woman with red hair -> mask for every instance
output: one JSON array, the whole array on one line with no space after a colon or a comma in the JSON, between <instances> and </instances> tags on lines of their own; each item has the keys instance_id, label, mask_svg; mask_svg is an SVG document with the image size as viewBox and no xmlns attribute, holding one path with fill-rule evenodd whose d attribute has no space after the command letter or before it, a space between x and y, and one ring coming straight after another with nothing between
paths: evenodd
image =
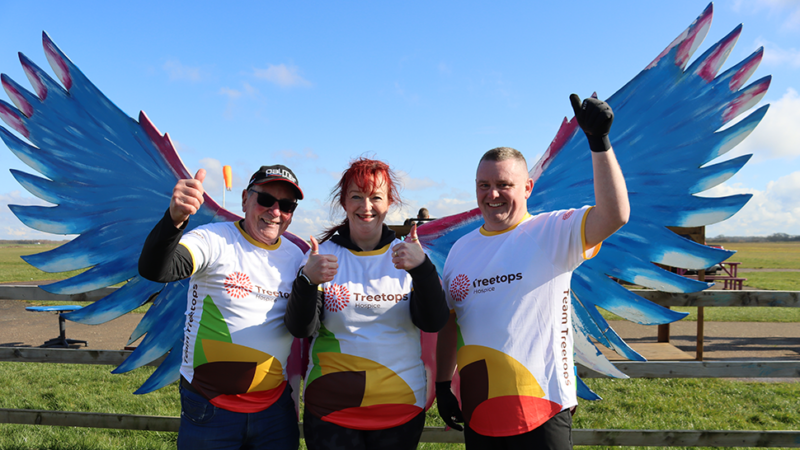
<instances>
[{"instance_id":1,"label":"woman with red hair","mask_svg":"<svg viewBox=\"0 0 800 450\"><path fill-rule=\"evenodd\" d=\"M405 242L383 223L390 207L401 203L395 176L387 164L376 160L361 158L352 162L332 192L332 197L343 209L346 217L342 223L327 230L319 243L312 236L309 256L293 285L285 317L286 328L296 337L312 337L309 366L305 381L304 435L308 449L416 449L424 426L426 397L426 373L421 358L420 331L437 332L446 324L449 312L436 269L419 244L415 225Z\"/></svg>"}]
</instances>

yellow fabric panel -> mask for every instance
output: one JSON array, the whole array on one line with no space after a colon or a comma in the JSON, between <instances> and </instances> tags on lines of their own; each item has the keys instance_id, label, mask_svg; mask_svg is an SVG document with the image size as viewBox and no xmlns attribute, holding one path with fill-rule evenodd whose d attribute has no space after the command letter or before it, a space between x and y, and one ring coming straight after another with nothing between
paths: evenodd
<instances>
[{"instance_id":1,"label":"yellow fabric panel","mask_svg":"<svg viewBox=\"0 0 800 450\"><path fill-rule=\"evenodd\" d=\"M178 244L182 246L189 252L192 259L192 271L191 275L194 275L197 269L196 260L195 256L194 255L189 247L182 243Z\"/></svg>"},{"instance_id":2,"label":"yellow fabric panel","mask_svg":"<svg viewBox=\"0 0 800 450\"><path fill-rule=\"evenodd\" d=\"M202 343L204 352L207 358L208 362L253 362L257 363L256 370L248 392L269 390L279 386L284 380L283 369L279 360L269 354L241 345L211 340L203 340Z\"/></svg>"},{"instance_id":3,"label":"yellow fabric panel","mask_svg":"<svg viewBox=\"0 0 800 450\"><path fill-rule=\"evenodd\" d=\"M339 372L366 372L366 383L364 396L361 406L368 406L388 404L415 404L416 400L413 390L405 381L390 369L378 363L368 359L348 354L328 352L318 354L320 367L323 375Z\"/></svg>"},{"instance_id":4,"label":"yellow fabric panel","mask_svg":"<svg viewBox=\"0 0 800 450\"><path fill-rule=\"evenodd\" d=\"M520 224L524 221L532 216L526 212L522 219L518 222L512 226L504 230L498 231L490 231L486 230L482 225L479 231L482 235L489 236L494 236L502 234L513 230Z\"/></svg>"},{"instance_id":5,"label":"yellow fabric panel","mask_svg":"<svg viewBox=\"0 0 800 450\"><path fill-rule=\"evenodd\" d=\"M471 363L483 360L487 366L489 385L488 399L503 396L521 396L544 397L545 393L531 373L518 361L506 354L488 347L475 345L467 345L460 348L457 355L457 364L460 369Z\"/></svg>"},{"instance_id":6,"label":"yellow fabric panel","mask_svg":"<svg viewBox=\"0 0 800 450\"><path fill-rule=\"evenodd\" d=\"M585 227L586 225L586 221L590 211L595 207L591 206L584 214L581 225L581 233L583 248L584 256L585 261L591 259L598 254L602 246L602 242L593 247L587 248Z\"/></svg>"}]
</instances>

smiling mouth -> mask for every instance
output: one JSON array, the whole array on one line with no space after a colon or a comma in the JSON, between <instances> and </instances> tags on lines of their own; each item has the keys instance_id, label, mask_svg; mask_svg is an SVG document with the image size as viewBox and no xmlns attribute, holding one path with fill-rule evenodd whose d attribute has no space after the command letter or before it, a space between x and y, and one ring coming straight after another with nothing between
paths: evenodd
<instances>
[{"instance_id":1,"label":"smiling mouth","mask_svg":"<svg viewBox=\"0 0 800 450\"><path fill-rule=\"evenodd\" d=\"M488 203L488 206L493 208L500 207L504 205L504 203Z\"/></svg>"},{"instance_id":2,"label":"smiling mouth","mask_svg":"<svg viewBox=\"0 0 800 450\"><path fill-rule=\"evenodd\" d=\"M362 220L366 220L364 221L370 220L375 218L375 215L363 215L357 214L356 216L360 218Z\"/></svg>"}]
</instances>

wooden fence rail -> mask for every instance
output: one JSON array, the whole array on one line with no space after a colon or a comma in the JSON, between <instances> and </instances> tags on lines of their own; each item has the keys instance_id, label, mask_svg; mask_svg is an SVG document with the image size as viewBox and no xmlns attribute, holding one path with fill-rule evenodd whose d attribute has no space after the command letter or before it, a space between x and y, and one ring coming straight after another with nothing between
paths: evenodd
<instances>
[{"instance_id":1,"label":"wooden fence rail","mask_svg":"<svg viewBox=\"0 0 800 450\"><path fill-rule=\"evenodd\" d=\"M800 361L679 361L671 362L651 361L645 362L622 361L612 363L631 378L800 378ZM118 350L62 349L18 347L0 347L0 361L75 364L119 365L133 352ZM584 378L602 378L607 376L578 365L578 375ZM163 357L148 364L154 366L159 365Z\"/></svg>"},{"instance_id":2,"label":"wooden fence rail","mask_svg":"<svg viewBox=\"0 0 800 450\"><path fill-rule=\"evenodd\" d=\"M52 301L85 302L93 302L99 300L112 293L119 288L111 287L83 293L69 295L55 294L46 291L38 286L28 285L0 285L0 300L29 300Z\"/></svg>"},{"instance_id":3,"label":"wooden fence rail","mask_svg":"<svg viewBox=\"0 0 800 450\"><path fill-rule=\"evenodd\" d=\"M700 446L723 447L779 447L800 448L800 431L737 431L715 430L620 430L598 429L573 429L573 445L640 446ZM0 409L0 423L118 429L154 431L177 432L180 422L178 417L78 412L33 410ZM435 443L464 443L463 433L438 427L425 427L421 441Z\"/></svg>"}]
</instances>

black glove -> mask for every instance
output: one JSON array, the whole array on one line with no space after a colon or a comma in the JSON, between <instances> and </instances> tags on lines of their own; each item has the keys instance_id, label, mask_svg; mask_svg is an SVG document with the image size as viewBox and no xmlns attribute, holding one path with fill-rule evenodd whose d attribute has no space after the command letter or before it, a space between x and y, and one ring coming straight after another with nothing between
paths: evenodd
<instances>
[{"instance_id":1,"label":"black glove","mask_svg":"<svg viewBox=\"0 0 800 450\"><path fill-rule=\"evenodd\" d=\"M582 103L579 96L575 94L570 94L570 100L579 125L586 135L592 152L604 152L611 148L610 142L608 136L614 118L614 114L610 106L605 102L595 98L585 98Z\"/></svg>"},{"instance_id":2,"label":"black glove","mask_svg":"<svg viewBox=\"0 0 800 450\"><path fill-rule=\"evenodd\" d=\"M435 382L435 387L438 413L448 426L459 431L463 431L463 427L455 422L464 422L463 416L457 400L451 389L451 381Z\"/></svg>"}]
</instances>

